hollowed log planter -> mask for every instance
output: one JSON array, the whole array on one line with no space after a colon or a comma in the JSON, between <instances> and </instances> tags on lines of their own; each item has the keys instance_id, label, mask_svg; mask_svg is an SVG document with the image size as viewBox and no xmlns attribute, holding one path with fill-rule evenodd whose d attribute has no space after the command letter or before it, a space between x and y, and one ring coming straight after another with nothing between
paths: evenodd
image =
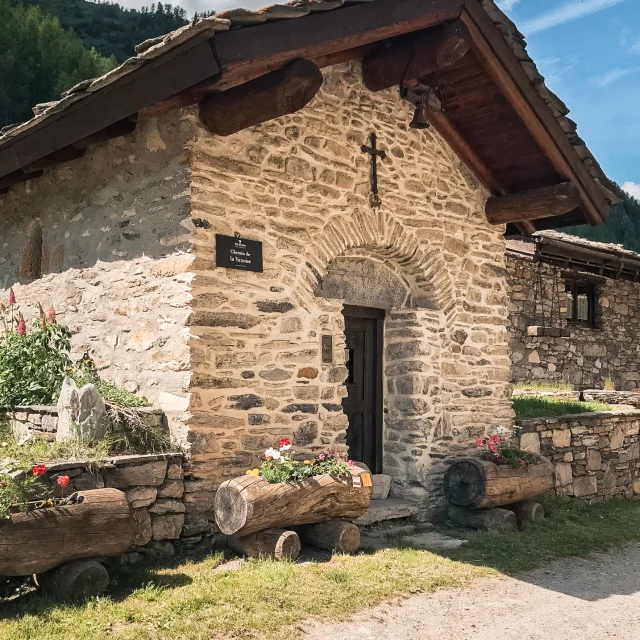
<instances>
[{"instance_id":1,"label":"hollowed log planter","mask_svg":"<svg viewBox=\"0 0 640 640\"><path fill-rule=\"evenodd\" d=\"M446 472L444 478L444 492L450 503L456 506L474 509L483 509L506 505L526 500L552 489L554 485L553 477L554 471L552 462L540 457L540 463L517 469L507 465L496 465L489 461L477 458L464 458L453 463Z\"/></svg>"},{"instance_id":2,"label":"hollowed log planter","mask_svg":"<svg viewBox=\"0 0 640 640\"><path fill-rule=\"evenodd\" d=\"M229 535L245 536L266 529L316 523L329 520L358 518L366 512L370 504L372 493L371 486L353 487L353 477L370 473L366 468L353 468L349 478L339 478L329 475L323 475L300 481L272 484L257 476L242 476L222 483L216 493L214 505L216 522L222 533Z\"/></svg>"},{"instance_id":3,"label":"hollowed log planter","mask_svg":"<svg viewBox=\"0 0 640 640\"><path fill-rule=\"evenodd\" d=\"M90 557L116 555L126 551L130 548L134 534L134 523L132 514L124 493L110 488L78 492L78 503L57 507L40 509L15 515L8 520L0 520L0 576L23 576L42 573L69 561Z\"/></svg>"}]
</instances>

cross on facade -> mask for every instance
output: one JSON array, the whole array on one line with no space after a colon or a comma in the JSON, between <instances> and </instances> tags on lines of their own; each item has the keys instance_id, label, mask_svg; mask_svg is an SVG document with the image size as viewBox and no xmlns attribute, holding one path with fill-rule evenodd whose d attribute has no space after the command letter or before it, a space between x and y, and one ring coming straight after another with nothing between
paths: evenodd
<instances>
[{"instance_id":1,"label":"cross on facade","mask_svg":"<svg viewBox=\"0 0 640 640\"><path fill-rule=\"evenodd\" d=\"M378 195L377 172L377 158L385 159L386 155L385 151L377 149L377 138L376 133L371 133L370 138L370 146L364 145L360 146L362 151L371 155L370 185L372 205L377 206L380 204Z\"/></svg>"}]
</instances>

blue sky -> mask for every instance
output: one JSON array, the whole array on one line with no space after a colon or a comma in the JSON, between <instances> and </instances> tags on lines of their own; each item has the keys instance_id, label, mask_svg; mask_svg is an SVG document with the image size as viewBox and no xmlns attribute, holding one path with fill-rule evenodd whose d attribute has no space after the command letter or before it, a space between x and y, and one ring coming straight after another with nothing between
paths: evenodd
<instances>
[{"instance_id":1,"label":"blue sky","mask_svg":"<svg viewBox=\"0 0 640 640\"><path fill-rule=\"evenodd\" d=\"M577 122L579 132L609 177L640 198L640 0L496 0L527 37L530 54L536 62L549 87L560 96L571 110L571 117ZM272 0L174 0L173 4L181 4L191 15L194 11L213 10L220 11L239 6L254 9L270 4ZM150 5L151 0L120 0L126 6Z\"/></svg>"},{"instance_id":2,"label":"blue sky","mask_svg":"<svg viewBox=\"0 0 640 640\"><path fill-rule=\"evenodd\" d=\"M529 53L536 62L549 87L560 96L571 110L570 116L578 123L578 131L609 177L640 198L640 0L500 0L499 4L516 23L527 38Z\"/></svg>"}]
</instances>

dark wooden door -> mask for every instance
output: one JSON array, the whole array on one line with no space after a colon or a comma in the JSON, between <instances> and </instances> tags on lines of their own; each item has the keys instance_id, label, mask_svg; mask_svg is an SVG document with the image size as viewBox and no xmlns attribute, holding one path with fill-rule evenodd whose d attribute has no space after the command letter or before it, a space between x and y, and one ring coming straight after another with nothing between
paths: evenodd
<instances>
[{"instance_id":1,"label":"dark wooden door","mask_svg":"<svg viewBox=\"0 0 640 640\"><path fill-rule=\"evenodd\" d=\"M343 409L348 418L347 441L350 459L365 463L373 473L380 473L382 469L382 327L384 314L382 310L344 306L345 332L348 357L347 365L348 373L346 384L348 395L343 401Z\"/></svg>"}]
</instances>

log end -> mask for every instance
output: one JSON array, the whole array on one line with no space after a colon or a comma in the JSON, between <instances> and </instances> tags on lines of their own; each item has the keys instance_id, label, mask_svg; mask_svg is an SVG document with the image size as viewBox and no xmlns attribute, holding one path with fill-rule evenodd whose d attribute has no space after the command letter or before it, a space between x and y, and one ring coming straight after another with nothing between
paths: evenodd
<instances>
[{"instance_id":1,"label":"log end","mask_svg":"<svg viewBox=\"0 0 640 640\"><path fill-rule=\"evenodd\" d=\"M296 560L300 554L301 548L301 544L300 539L297 533L293 531L284 531L279 538L274 551L274 559L281 559Z\"/></svg>"},{"instance_id":2,"label":"log end","mask_svg":"<svg viewBox=\"0 0 640 640\"><path fill-rule=\"evenodd\" d=\"M248 504L242 491L242 487L238 487L232 479L221 484L216 493L214 503L216 523L222 533L226 535L232 535L241 530L246 524L248 517Z\"/></svg>"},{"instance_id":3,"label":"log end","mask_svg":"<svg viewBox=\"0 0 640 640\"><path fill-rule=\"evenodd\" d=\"M486 472L484 467L478 459L470 458L465 458L454 462L447 470L444 477L444 491L447 498L451 504L461 507L471 507L479 503L484 496L486 488Z\"/></svg>"}]
</instances>

